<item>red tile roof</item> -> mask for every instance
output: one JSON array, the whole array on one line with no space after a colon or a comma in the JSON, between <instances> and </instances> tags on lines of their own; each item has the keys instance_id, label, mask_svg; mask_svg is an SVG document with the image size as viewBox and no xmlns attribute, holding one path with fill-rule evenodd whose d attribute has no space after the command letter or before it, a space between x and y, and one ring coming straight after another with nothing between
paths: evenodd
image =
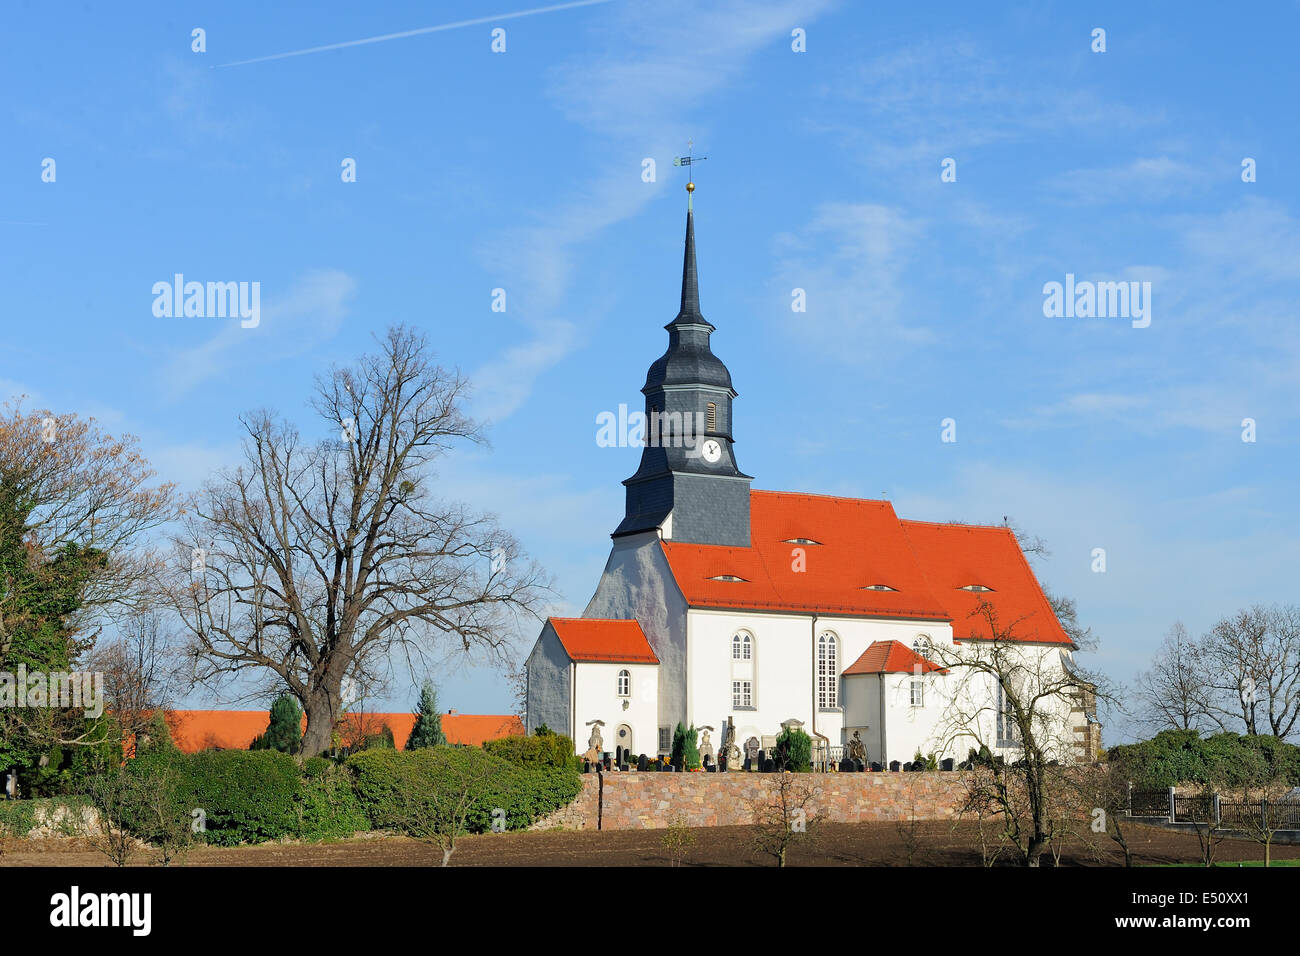
<instances>
[{"instance_id":1,"label":"red tile roof","mask_svg":"<svg viewBox=\"0 0 1300 956\"><path fill-rule=\"evenodd\" d=\"M1009 528L900 521L889 502L795 493L751 491L751 546L746 548L690 544L668 540L660 542L676 581L689 606L801 612L952 622L956 638L981 636L988 629L983 620L971 618L982 598L994 607L1002 627L1018 621L1012 636L1017 639L1069 644ZM978 593L958 590L974 583L994 589ZM739 577L742 581L712 580L723 575ZM794 544L791 539L810 539L818 544ZM866 590L873 585L884 585L894 590Z\"/></svg>"},{"instance_id":2,"label":"red tile roof","mask_svg":"<svg viewBox=\"0 0 1300 956\"><path fill-rule=\"evenodd\" d=\"M802 494L755 491L751 492L751 548L727 547L663 541L663 548L680 589L691 606L810 611L944 621L948 616L943 604L936 599L889 502ZM718 575L738 575L744 582L712 581ZM788 541L799 538L813 539L819 544L793 544ZM872 585L887 585L895 591L863 590ZM798 570L796 548L803 550L803 570Z\"/></svg>"},{"instance_id":3,"label":"red tile roof","mask_svg":"<svg viewBox=\"0 0 1300 956\"><path fill-rule=\"evenodd\" d=\"M231 749L247 749L255 737L267 729L269 715L267 711L182 710L168 712L167 719L178 748L187 753L210 748ZM441 725L449 743L478 745L487 740L525 734L524 726L518 716L496 715L441 714ZM401 750L414 727L415 717L410 713L367 713L345 715L344 720L353 732L376 733L385 723L392 729L396 747Z\"/></svg>"},{"instance_id":4,"label":"red tile roof","mask_svg":"<svg viewBox=\"0 0 1300 956\"><path fill-rule=\"evenodd\" d=\"M854 663L844 671L844 676L856 674L903 673L914 673L919 665L921 673L935 672L948 673L947 670L921 656L900 641L874 641Z\"/></svg>"},{"instance_id":5,"label":"red tile roof","mask_svg":"<svg viewBox=\"0 0 1300 956\"><path fill-rule=\"evenodd\" d=\"M549 618L548 623L552 626L570 658L575 661L634 663L660 663L636 619Z\"/></svg>"},{"instance_id":6,"label":"red tile roof","mask_svg":"<svg viewBox=\"0 0 1300 956\"><path fill-rule=\"evenodd\" d=\"M901 524L916 553L923 555L924 568L934 593L940 596L952 620L955 639L990 639L988 623L978 611L982 601L992 606L998 629L1019 641L1072 645L1051 608L1011 529L1006 527L941 524L903 520ZM982 585L992 589L991 593L961 590L970 585Z\"/></svg>"}]
</instances>

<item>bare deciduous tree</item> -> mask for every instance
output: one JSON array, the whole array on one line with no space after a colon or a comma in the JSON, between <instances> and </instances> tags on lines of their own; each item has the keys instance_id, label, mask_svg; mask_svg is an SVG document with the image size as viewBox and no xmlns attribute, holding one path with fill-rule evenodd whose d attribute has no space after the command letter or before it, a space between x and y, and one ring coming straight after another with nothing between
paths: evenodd
<instances>
[{"instance_id":1,"label":"bare deciduous tree","mask_svg":"<svg viewBox=\"0 0 1300 956\"><path fill-rule=\"evenodd\" d=\"M148 729L155 713L170 709L174 702L174 694L181 680L176 645L162 614L155 610L135 612L119 624L115 639L96 647L90 662L91 668L103 674L107 710L111 710L125 738L132 738Z\"/></svg>"},{"instance_id":2,"label":"bare deciduous tree","mask_svg":"<svg viewBox=\"0 0 1300 956\"><path fill-rule=\"evenodd\" d=\"M1058 763L1074 761L1080 754L1070 718L1079 708L1082 699L1109 699L1113 696L1100 676L1084 674L1069 653L1073 648L1038 639L1041 622L1027 618L1003 623L990 602L981 601L971 616L982 622L974 637L964 637L956 647L933 643L926 657L952 674L945 681L943 709L936 730L942 750L970 749L1006 757L996 759L986 795L999 810L1008 840L1017 848L1024 866L1037 867L1053 836L1054 802L1060 798L1059 787L1053 786L1053 768Z\"/></svg>"},{"instance_id":3,"label":"bare deciduous tree","mask_svg":"<svg viewBox=\"0 0 1300 956\"><path fill-rule=\"evenodd\" d=\"M542 573L493 519L437 498L431 467L454 446L483 441L478 427L463 412L467 381L431 362L425 337L409 328L395 327L382 339L379 351L318 380L314 406L334 439L307 443L293 427L266 411L244 417L246 463L210 482L196 500L185 534L176 539L179 567L169 583L169 599L189 630L198 681L217 681L252 671L296 695L308 717L302 752L311 755L327 750L340 711L343 679L386 664L393 653L403 652L418 672L440 636L464 651L502 658L520 613L536 613L547 584Z\"/></svg>"},{"instance_id":4,"label":"bare deciduous tree","mask_svg":"<svg viewBox=\"0 0 1300 956\"><path fill-rule=\"evenodd\" d=\"M783 771L770 775L765 784L766 793L753 804L753 824L750 845L756 851L775 858L778 868L786 866L788 850L796 844L813 839L814 829L821 819L811 811L814 799L820 792L808 775Z\"/></svg>"},{"instance_id":5,"label":"bare deciduous tree","mask_svg":"<svg viewBox=\"0 0 1300 956\"><path fill-rule=\"evenodd\" d=\"M416 759L420 761L436 761L439 770L431 779L419 780L398 788L395 794L398 826L411 837L438 847L442 855L442 866L447 867L455 851L457 838L466 831L470 816L492 790L495 773L492 760L486 759L449 759L425 749ZM494 809L493 814L504 813L503 809ZM483 757L481 752L474 757Z\"/></svg>"},{"instance_id":6,"label":"bare deciduous tree","mask_svg":"<svg viewBox=\"0 0 1300 956\"><path fill-rule=\"evenodd\" d=\"M1212 691L1200 645L1189 636L1180 620L1171 627L1153 658L1151 668L1139 675L1135 690L1135 702L1139 709L1139 720L1153 730L1176 729L1203 729L1212 722L1210 702Z\"/></svg>"},{"instance_id":7,"label":"bare deciduous tree","mask_svg":"<svg viewBox=\"0 0 1300 956\"><path fill-rule=\"evenodd\" d=\"M1300 728L1300 607L1293 605L1266 607L1256 605L1221 620L1197 643L1203 677L1211 692L1208 703L1209 714L1222 729L1233 730L1243 727L1248 735L1263 733L1285 738Z\"/></svg>"}]
</instances>

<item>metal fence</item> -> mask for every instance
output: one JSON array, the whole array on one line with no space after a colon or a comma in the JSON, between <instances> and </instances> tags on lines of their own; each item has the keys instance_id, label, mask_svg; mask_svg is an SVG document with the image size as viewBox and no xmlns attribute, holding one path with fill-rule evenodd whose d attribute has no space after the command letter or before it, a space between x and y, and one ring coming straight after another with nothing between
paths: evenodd
<instances>
[{"instance_id":1,"label":"metal fence","mask_svg":"<svg viewBox=\"0 0 1300 956\"><path fill-rule=\"evenodd\" d=\"M1171 817L1172 822L1194 824L1212 824L1223 828L1258 832L1262 830L1300 830L1300 800L1292 799L1281 800L1235 801L1224 800L1216 793L1177 794L1170 789L1160 790L1139 790L1131 789L1129 793L1129 814L1135 816Z\"/></svg>"},{"instance_id":2,"label":"metal fence","mask_svg":"<svg viewBox=\"0 0 1300 956\"><path fill-rule=\"evenodd\" d=\"M1130 795L1130 814L1141 816L1168 816L1169 810L1169 795L1168 790L1131 790Z\"/></svg>"},{"instance_id":3,"label":"metal fence","mask_svg":"<svg viewBox=\"0 0 1300 956\"><path fill-rule=\"evenodd\" d=\"M1300 802L1293 801L1279 802L1262 801L1256 802L1231 802L1220 800L1220 818L1222 826L1229 829L1259 830L1300 829Z\"/></svg>"},{"instance_id":4,"label":"metal fence","mask_svg":"<svg viewBox=\"0 0 1300 956\"><path fill-rule=\"evenodd\" d=\"M1197 794L1188 796L1175 795L1174 800L1174 820L1180 822L1203 822L1215 820L1214 796L1205 794Z\"/></svg>"}]
</instances>

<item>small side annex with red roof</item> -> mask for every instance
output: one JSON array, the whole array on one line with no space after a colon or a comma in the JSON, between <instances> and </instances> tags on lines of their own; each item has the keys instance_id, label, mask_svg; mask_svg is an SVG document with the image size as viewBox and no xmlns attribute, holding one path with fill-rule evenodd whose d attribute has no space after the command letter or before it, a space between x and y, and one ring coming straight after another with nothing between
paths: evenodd
<instances>
[{"instance_id":1,"label":"small side annex with red roof","mask_svg":"<svg viewBox=\"0 0 1300 956\"><path fill-rule=\"evenodd\" d=\"M543 725L572 737L579 752L593 747L600 752L654 753L660 742L652 738L658 717L657 699L659 659L636 619L568 618L548 618L527 662L526 729L530 734Z\"/></svg>"}]
</instances>

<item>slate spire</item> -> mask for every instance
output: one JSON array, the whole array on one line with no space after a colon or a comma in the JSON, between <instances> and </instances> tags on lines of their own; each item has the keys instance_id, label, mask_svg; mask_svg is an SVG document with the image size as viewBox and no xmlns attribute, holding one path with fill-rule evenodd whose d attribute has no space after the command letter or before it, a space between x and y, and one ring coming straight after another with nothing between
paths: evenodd
<instances>
[{"instance_id":1,"label":"slate spire","mask_svg":"<svg viewBox=\"0 0 1300 956\"><path fill-rule=\"evenodd\" d=\"M664 537L692 543L746 547L750 544L749 511L749 476L740 471L735 460L732 431L732 401L736 396L728 369L710 348L710 335L716 329L700 314L693 211L688 201L680 311L665 327L669 334L668 350L650 366L642 391L649 428L638 471L623 482L626 488L626 514L613 536L630 535L658 529Z\"/></svg>"},{"instance_id":2,"label":"slate spire","mask_svg":"<svg viewBox=\"0 0 1300 956\"><path fill-rule=\"evenodd\" d=\"M693 211L688 209L687 217L680 311L676 321L681 321L686 318L702 319L699 306L698 283L693 218Z\"/></svg>"}]
</instances>

